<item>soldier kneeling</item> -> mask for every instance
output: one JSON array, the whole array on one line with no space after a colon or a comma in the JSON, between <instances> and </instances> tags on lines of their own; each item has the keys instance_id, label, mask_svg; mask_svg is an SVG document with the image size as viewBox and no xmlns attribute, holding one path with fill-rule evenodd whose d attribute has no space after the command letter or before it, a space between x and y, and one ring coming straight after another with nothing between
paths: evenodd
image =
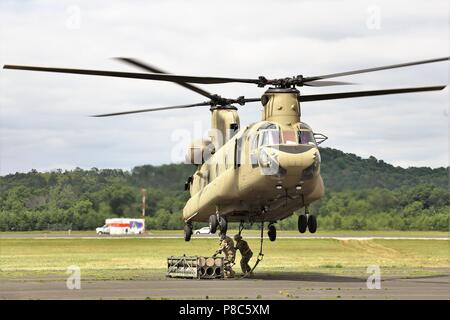
<instances>
[{"instance_id":1,"label":"soldier kneeling","mask_svg":"<svg viewBox=\"0 0 450 320\"><path fill-rule=\"evenodd\" d=\"M219 248L215 253L213 256L214 257L219 254L222 253L224 254L224 268L225 278L233 278L235 273L232 269L233 264L234 265L235 261L236 251L235 249L233 240L225 234L221 234L220 239L220 243Z\"/></svg>"}]
</instances>

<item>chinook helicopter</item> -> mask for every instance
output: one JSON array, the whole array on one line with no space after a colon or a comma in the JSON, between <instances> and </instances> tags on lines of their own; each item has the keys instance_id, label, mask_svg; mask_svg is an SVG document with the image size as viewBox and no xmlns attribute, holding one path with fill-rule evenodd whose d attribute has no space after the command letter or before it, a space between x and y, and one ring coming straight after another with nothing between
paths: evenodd
<instances>
[{"instance_id":1,"label":"chinook helicopter","mask_svg":"<svg viewBox=\"0 0 450 320\"><path fill-rule=\"evenodd\" d=\"M317 231L317 221L314 215L309 214L308 206L324 196L324 185L320 172L321 159L318 145L327 139L325 135L314 132L311 127L301 120L301 103L314 101L442 90L446 85L362 91L357 91L304 95L299 93L298 86L318 87L353 84L347 82L323 80L333 78L449 60L449 57L439 58L365 69L307 77L300 75L292 77L271 79L261 76L254 79L188 76L170 74L160 69L132 58L116 58L122 62L143 69L146 73L8 65L3 69L9 69L116 77L173 82L206 97L208 101L192 104L92 115L96 118L148 112L208 106L211 112L211 128L208 138L195 141L187 148L186 162L196 166L194 174L188 178L184 188L190 192L190 198L183 209L182 218L184 222L184 240L190 241L194 222L208 222L211 234L218 230L223 234L227 233L228 222L240 222L239 234L244 227L244 223L261 222L261 240L265 221L268 225L268 237L273 242L276 238L275 223L292 215L295 211L304 208L304 212L298 216L298 229L300 233ZM202 84L246 83L268 88L260 98L246 98L242 96L232 99L208 92L192 83ZM261 102L263 109L261 121L241 127L237 107L252 102Z\"/></svg>"}]
</instances>

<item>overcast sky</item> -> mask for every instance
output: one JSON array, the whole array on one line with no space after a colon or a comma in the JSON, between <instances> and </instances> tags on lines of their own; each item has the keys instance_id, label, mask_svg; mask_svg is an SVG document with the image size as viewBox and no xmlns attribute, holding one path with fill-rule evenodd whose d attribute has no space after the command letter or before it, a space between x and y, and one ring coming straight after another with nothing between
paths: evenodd
<instances>
[{"instance_id":1,"label":"overcast sky","mask_svg":"<svg viewBox=\"0 0 450 320\"><path fill-rule=\"evenodd\" d=\"M307 76L424 59L449 55L449 0L423 1L196 1L102 1L16 1L1 0L0 5L0 64L22 64L43 66L140 71L110 58L119 56L135 57L176 74L246 77L281 77L302 74ZM0 70L0 175L34 169L43 170L98 167L131 169L135 165L168 163L181 160L182 148L190 139L206 135L210 121L208 107L107 118L88 118L89 114L200 102L205 98L176 85L154 81ZM398 166L447 166L449 159L449 88L443 91L402 95L303 103L301 118L317 131L330 137L323 145L367 157L371 155ZM352 87L302 88L304 94L397 87L448 84L449 63L432 64L337 79L360 83ZM231 97L259 97L264 91L260 88L245 83L202 86L209 91ZM246 124L260 120L261 106L255 103L240 108L241 123Z\"/></svg>"}]
</instances>

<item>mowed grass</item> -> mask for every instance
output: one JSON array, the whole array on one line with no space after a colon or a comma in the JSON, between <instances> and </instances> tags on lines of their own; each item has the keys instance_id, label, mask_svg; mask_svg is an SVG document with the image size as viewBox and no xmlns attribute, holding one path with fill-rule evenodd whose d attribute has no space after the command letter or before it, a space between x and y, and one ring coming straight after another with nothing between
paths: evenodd
<instances>
[{"instance_id":1,"label":"mowed grass","mask_svg":"<svg viewBox=\"0 0 450 320\"><path fill-rule=\"evenodd\" d=\"M83 276L95 279L119 279L164 278L166 269L166 260L168 256L191 255L211 256L218 246L218 239L193 239L188 244L181 239L135 238L93 238L91 239L0 239L0 278L23 278L67 277L66 271L69 266L74 265L80 267ZM264 259L259 265L257 271L273 274L291 272L322 272L340 274L365 274L368 265L379 265L385 273L398 274L413 274L431 272L450 268L450 241L446 240L345 240L323 239L279 239L275 242L264 241ZM253 262L259 250L259 239L248 239L249 243L254 252ZM239 270L239 261L235 269Z\"/></svg>"},{"instance_id":2,"label":"mowed grass","mask_svg":"<svg viewBox=\"0 0 450 320\"><path fill-rule=\"evenodd\" d=\"M410 231L388 230L326 230L320 229L313 235L318 236L340 236L383 237L449 237L450 233L447 231ZM69 236L76 237L91 236L95 235L95 230L89 230L85 231L70 231L70 235L68 231L14 231L0 232L0 238L4 237L25 236L35 237L52 236ZM159 236L183 236L183 230L148 230L145 234ZM298 230L277 230L278 236L299 236ZM259 236L260 232L259 230L245 230L243 234L253 236ZM231 229L227 232L232 235L238 232L237 230ZM309 233L301 235L304 237L309 235ZM266 237L266 232L263 233Z\"/></svg>"}]
</instances>

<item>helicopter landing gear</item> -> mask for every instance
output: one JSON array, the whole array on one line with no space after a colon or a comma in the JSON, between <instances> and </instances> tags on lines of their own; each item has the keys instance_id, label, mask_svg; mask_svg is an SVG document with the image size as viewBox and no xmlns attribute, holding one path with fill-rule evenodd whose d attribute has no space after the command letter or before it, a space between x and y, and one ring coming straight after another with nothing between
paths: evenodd
<instances>
[{"instance_id":1,"label":"helicopter landing gear","mask_svg":"<svg viewBox=\"0 0 450 320\"><path fill-rule=\"evenodd\" d=\"M193 229L192 222L189 221L185 224L184 229L184 239L186 242L190 241L193 231Z\"/></svg>"},{"instance_id":2,"label":"helicopter landing gear","mask_svg":"<svg viewBox=\"0 0 450 320\"><path fill-rule=\"evenodd\" d=\"M276 239L277 232L276 234L276 228L271 222L268 226L268 234L269 240L273 242L273 241L277 240Z\"/></svg>"},{"instance_id":3,"label":"helicopter landing gear","mask_svg":"<svg viewBox=\"0 0 450 320\"><path fill-rule=\"evenodd\" d=\"M209 226L210 232L211 234L215 234L217 230L218 226L218 221L217 216L218 215L214 214L209 217Z\"/></svg>"},{"instance_id":4,"label":"helicopter landing gear","mask_svg":"<svg viewBox=\"0 0 450 320\"><path fill-rule=\"evenodd\" d=\"M218 226L221 234L226 234L228 226L228 225L226 217L222 217L220 215L218 221Z\"/></svg>"},{"instance_id":5,"label":"helicopter landing gear","mask_svg":"<svg viewBox=\"0 0 450 320\"><path fill-rule=\"evenodd\" d=\"M317 220L315 216L313 215L309 215L307 225L308 223L308 229L310 233L315 233L317 229Z\"/></svg>"},{"instance_id":6,"label":"helicopter landing gear","mask_svg":"<svg viewBox=\"0 0 450 320\"><path fill-rule=\"evenodd\" d=\"M226 234L228 226L227 219L217 214L214 214L209 217L209 224L210 232L211 234L215 234L217 230L218 229L219 229L221 234Z\"/></svg>"},{"instance_id":7,"label":"helicopter landing gear","mask_svg":"<svg viewBox=\"0 0 450 320\"><path fill-rule=\"evenodd\" d=\"M298 216L298 231L301 233L305 233L305 232L307 228L307 221L308 219L306 215L304 214L302 214Z\"/></svg>"},{"instance_id":8,"label":"helicopter landing gear","mask_svg":"<svg viewBox=\"0 0 450 320\"><path fill-rule=\"evenodd\" d=\"M317 220L315 216L310 214L309 215L309 211L307 207L305 207L305 214L303 214L299 215L298 220L298 229L300 233L304 233L307 228L310 233L315 233L317 229Z\"/></svg>"}]
</instances>

